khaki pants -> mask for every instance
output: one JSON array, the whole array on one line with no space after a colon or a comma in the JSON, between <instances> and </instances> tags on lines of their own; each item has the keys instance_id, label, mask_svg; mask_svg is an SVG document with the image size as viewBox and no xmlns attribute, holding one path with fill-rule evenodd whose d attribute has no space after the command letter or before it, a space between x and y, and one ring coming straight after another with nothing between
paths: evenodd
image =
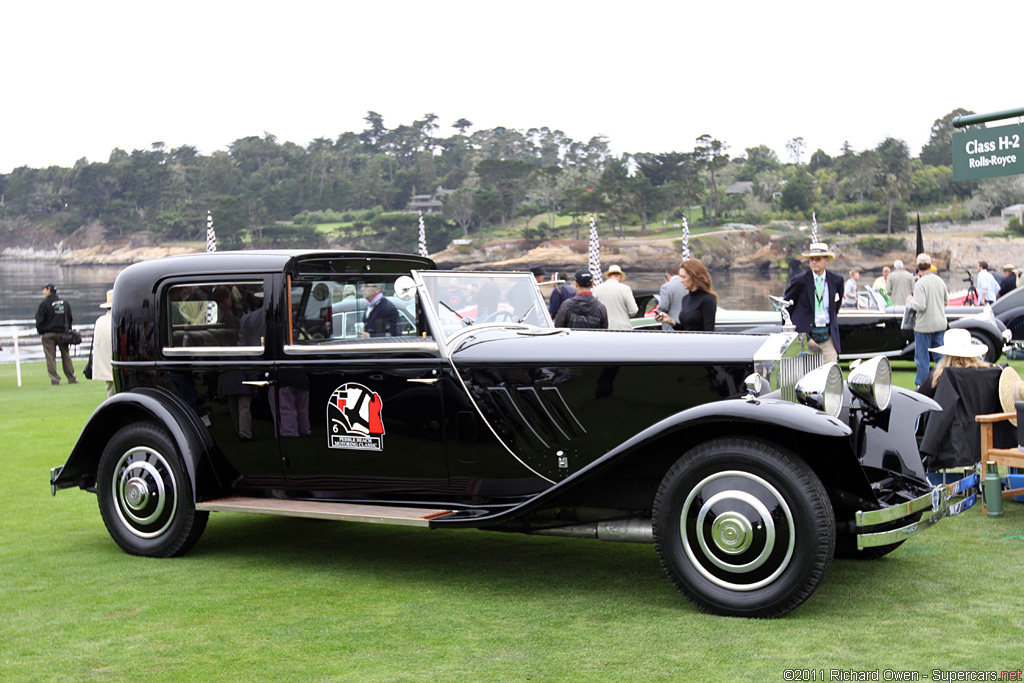
<instances>
[{"instance_id":1,"label":"khaki pants","mask_svg":"<svg viewBox=\"0 0 1024 683\"><path fill-rule=\"evenodd\" d=\"M61 342L63 332L49 332L41 335L41 340L49 376L52 384L59 384L60 378L56 368L56 352L59 347L62 361L62 369L70 384L78 382L74 372L74 367L68 345Z\"/></svg>"},{"instance_id":2,"label":"khaki pants","mask_svg":"<svg viewBox=\"0 0 1024 683\"><path fill-rule=\"evenodd\" d=\"M823 359L824 363L834 362L838 362L838 353L830 337L829 339L822 342L811 342L818 346L823 351Z\"/></svg>"}]
</instances>

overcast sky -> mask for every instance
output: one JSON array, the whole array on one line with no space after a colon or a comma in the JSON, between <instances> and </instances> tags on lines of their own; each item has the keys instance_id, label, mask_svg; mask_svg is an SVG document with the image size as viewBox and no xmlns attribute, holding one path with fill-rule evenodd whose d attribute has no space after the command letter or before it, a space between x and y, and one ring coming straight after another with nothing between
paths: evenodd
<instances>
[{"instance_id":1,"label":"overcast sky","mask_svg":"<svg viewBox=\"0 0 1024 683\"><path fill-rule=\"evenodd\" d=\"M303 146L316 138L363 130L368 109L381 113L388 128L436 113L442 137L453 133L450 123L467 117L476 129L550 127L581 141L605 134L614 152L692 151L695 138L705 132L726 143L734 156L755 145L766 144L787 161L786 141L803 136L808 155L819 147L834 157L846 140L858 151L873 147L887 136L903 139L915 156L928 138L931 123L959 106L985 114L1024 106L1020 72L1019 1L954 4L901 0L846 2L582 2L560 0L501 2L302 2L79 2L7 2L0 16L0 174L18 167L72 166L76 160L106 161L112 149L147 149L157 140L173 148L188 143L207 155L242 137L268 133Z\"/></svg>"}]
</instances>

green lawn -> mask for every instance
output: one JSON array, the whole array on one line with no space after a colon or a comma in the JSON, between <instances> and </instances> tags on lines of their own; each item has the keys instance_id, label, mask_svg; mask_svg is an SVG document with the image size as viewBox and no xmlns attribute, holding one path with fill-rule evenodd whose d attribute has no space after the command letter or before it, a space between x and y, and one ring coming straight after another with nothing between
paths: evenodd
<instances>
[{"instance_id":1,"label":"green lawn","mask_svg":"<svg viewBox=\"0 0 1024 683\"><path fill-rule=\"evenodd\" d=\"M784 681L786 669L885 671L1017 670L1022 664L1021 568L1024 564L1024 505L1008 503L1005 517L984 519L977 508L943 523L876 563L835 560L822 586L807 603L781 620L763 621L704 616L679 595L663 575L652 546L456 531L426 531L391 527L215 513L202 540L188 556L168 561L129 557L106 535L93 494L74 489L49 496L48 468L63 463L89 413L105 396L101 382L50 387L42 363L24 365L24 387L16 388L13 365L0 365L0 409L3 415L0 485L0 668L4 681L713 681Z\"/></svg>"}]
</instances>

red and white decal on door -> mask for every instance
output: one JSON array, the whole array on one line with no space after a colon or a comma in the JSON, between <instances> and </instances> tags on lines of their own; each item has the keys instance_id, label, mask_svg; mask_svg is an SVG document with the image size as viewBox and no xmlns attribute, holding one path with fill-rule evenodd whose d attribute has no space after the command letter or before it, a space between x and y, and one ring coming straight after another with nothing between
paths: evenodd
<instances>
[{"instance_id":1,"label":"red and white decal on door","mask_svg":"<svg viewBox=\"0 0 1024 683\"><path fill-rule=\"evenodd\" d=\"M347 383L337 388L332 394L327 407L328 447L338 449L372 450L379 451L383 450L383 439L385 432L382 419L382 402L378 394L358 383Z\"/></svg>"}]
</instances>

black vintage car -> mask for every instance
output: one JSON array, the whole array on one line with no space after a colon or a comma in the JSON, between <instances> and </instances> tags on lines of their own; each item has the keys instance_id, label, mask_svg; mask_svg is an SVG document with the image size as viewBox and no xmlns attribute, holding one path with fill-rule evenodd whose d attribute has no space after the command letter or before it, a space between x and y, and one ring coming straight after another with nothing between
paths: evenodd
<instances>
[{"instance_id":1,"label":"black vintage car","mask_svg":"<svg viewBox=\"0 0 1024 683\"><path fill-rule=\"evenodd\" d=\"M75 486L97 493L101 515L113 540L129 554L163 557L185 554L199 539L212 511L243 512L441 528L460 528L654 543L664 569L678 589L706 612L773 618L794 609L816 590L834 555L873 559L892 551L910 535L973 504L976 473L953 486L933 488L926 481L914 435L916 417L938 406L927 398L891 386L887 360L881 357L852 370L848 381L792 331L763 335L633 332L555 329L530 274L437 272L430 259L385 253L280 251L202 254L153 260L126 268L115 282L113 301L115 395L95 410L65 464L50 471L52 491ZM351 295L381 289L371 302ZM396 326L374 324L394 316Z\"/></svg>"},{"instance_id":2,"label":"black vintage car","mask_svg":"<svg viewBox=\"0 0 1024 683\"><path fill-rule=\"evenodd\" d=\"M868 285L860 290L858 308L841 308L839 314L839 326L842 343L841 360L868 359L880 354L895 359L913 359L915 346L913 329L902 329L905 306L891 306L881 294ZM995 306L948 306L945 311L950 328L967 328L974 338L988 347L987 360L994 363L999 359L1011 335L995 310ZM781 330L781 314L770 311L730 310L719 307L716 317L716 332L764 333ZM632 321L633 329L657 329L661 326L651 314L657 304L657 295L652 292L637 296L639 311ZM1022 297L1020 314L1024 322L1024 297Z\"/></svg>"}]
</instances>

